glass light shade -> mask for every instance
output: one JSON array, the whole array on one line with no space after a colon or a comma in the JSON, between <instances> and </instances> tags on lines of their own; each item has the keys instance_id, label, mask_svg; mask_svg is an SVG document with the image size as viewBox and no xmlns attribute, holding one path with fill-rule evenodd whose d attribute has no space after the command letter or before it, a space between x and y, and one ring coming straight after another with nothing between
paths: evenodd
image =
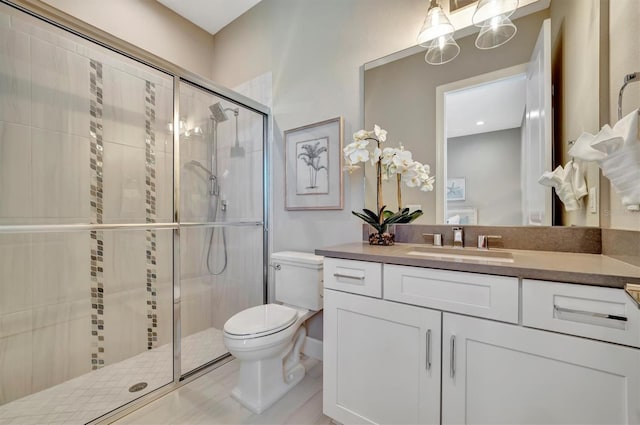
<instances>
[{"instance_id":1,"label":"glass light shade","mask_svg":"<svg viewBox=\"0 0 640 425\"><path fill-rule=\"evenodd\" d=\"M440 6L436 4L432 4L428 10L427 15L417 37L417 44L423 47L429 47L430 42L448 34L452 34L455 30L455 29Z\"/></svg>"},{"instance_id":2,"label":"glass light shade","mask_svg":"<svg viewBox=\"0 0 640 425\"><path fill-rule=\"evenodd\" d=\"M518 6L519 0L479 0L476 7L472 20L473 24L480 27L490 26L491 24L490 20L495 17L500 16L508 18L514 13Z\"/></svg>"},{"instance_id":3,"label":"glass light shade","mask_svg":"<svg viewBox=\"0 0 640 425\"><path fill-rule=\"evenodd\" d=\"M476 39L475 44L478 49L485 50L498 47L504 44L514 37L517 32L517 28L508 17L502 16L498 16L491 19L494 22L488 26L482 27Z\"/></svg>"},{"instance_id":4,"label":"glass light shade","mask_svg":"<svg viewBox=\"0 0 640 425\"><path fill-rule=\"evenodd\" d=\"M453 37L453 34L445 34L433 40L429 43L427 52L425 56L425 61L432 65L440 65L452 61L459 53L461 49Z\"/></svg>"}]
</instances>

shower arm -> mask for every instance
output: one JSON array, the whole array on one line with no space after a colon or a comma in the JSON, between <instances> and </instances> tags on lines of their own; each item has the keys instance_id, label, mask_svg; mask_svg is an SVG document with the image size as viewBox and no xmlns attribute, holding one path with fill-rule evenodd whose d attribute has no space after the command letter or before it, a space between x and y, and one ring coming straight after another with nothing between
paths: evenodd
<instances>
[{"instance_id":1,"label":"shower arm","mask_svg":"<svg viewBox=\"0 0 640 425\"><path fill-rule=\"evenodd\" d=\"M640 81L640 72L636 72L634 73L628 74L624 77L624 81L622 86L619 92L618 99L618 120L622 119L622 106L623 94L626 87L629 83Z\"/></svg>"}]
</instances>

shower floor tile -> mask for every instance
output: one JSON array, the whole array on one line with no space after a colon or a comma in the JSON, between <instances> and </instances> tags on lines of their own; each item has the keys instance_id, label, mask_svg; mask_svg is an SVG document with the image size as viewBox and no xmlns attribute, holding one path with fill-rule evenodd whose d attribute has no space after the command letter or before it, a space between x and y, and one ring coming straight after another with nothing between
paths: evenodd
<instances>
[{"instance_id":1,"label":"shower floor tile","mask_svg":"<svg viewBox=\"0 0 640 425\"><path fill-rule=\"evenodd\" d=\"M159 347L114 364L99 369L39 392L0 406L0 425L17 424L84 424L162 386L172 382L173 352L171 343ZM182 338L182 370L188 372L226 353L221 330L210 328ZM133 393L129 392L129 386L143 381L148 384L145 389Z\"/></svg>"}]
</instances>

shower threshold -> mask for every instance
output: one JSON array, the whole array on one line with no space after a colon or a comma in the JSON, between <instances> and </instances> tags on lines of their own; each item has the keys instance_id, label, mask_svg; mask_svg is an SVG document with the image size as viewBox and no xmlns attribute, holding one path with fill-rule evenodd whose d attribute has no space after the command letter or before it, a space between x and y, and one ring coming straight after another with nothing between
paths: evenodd
<instances>
[{"instance_id":1,"label":"shower threshold","mask_svg":"<svg viewBox=\"0 0 640 425\"><path fill-rule=\"evenodd\" d=\"M0 425L17 424L85 424L167 384L172 383L173 357L172 344L169 343L111 365L106 366L44 390L24 397L0 406ZM226 354L221 331L215 328L209 328L182 338L181 346L182 356L182 369L185 373ZM129 392L130 387L141 382L147 383L146 387L136 392Z\"/></svg>"}]
</instances>

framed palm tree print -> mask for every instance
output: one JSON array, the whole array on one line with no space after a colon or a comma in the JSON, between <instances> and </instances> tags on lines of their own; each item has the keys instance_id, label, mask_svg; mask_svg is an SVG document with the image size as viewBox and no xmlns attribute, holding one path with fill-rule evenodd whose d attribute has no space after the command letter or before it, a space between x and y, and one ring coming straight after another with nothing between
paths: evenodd
<instances>
[{"instance_id":1,"label":"framed palm tree print","mask_svg":"<svg viewBox=\"0 0 640 425\"><path fill-rule=\"evenodd\" d=\"M343 120L341 116L332 119L284 131L285 147L285 209L290 210L332 210L343 209L342 147L343 143Z\"/></svg>"}]
</instances>

